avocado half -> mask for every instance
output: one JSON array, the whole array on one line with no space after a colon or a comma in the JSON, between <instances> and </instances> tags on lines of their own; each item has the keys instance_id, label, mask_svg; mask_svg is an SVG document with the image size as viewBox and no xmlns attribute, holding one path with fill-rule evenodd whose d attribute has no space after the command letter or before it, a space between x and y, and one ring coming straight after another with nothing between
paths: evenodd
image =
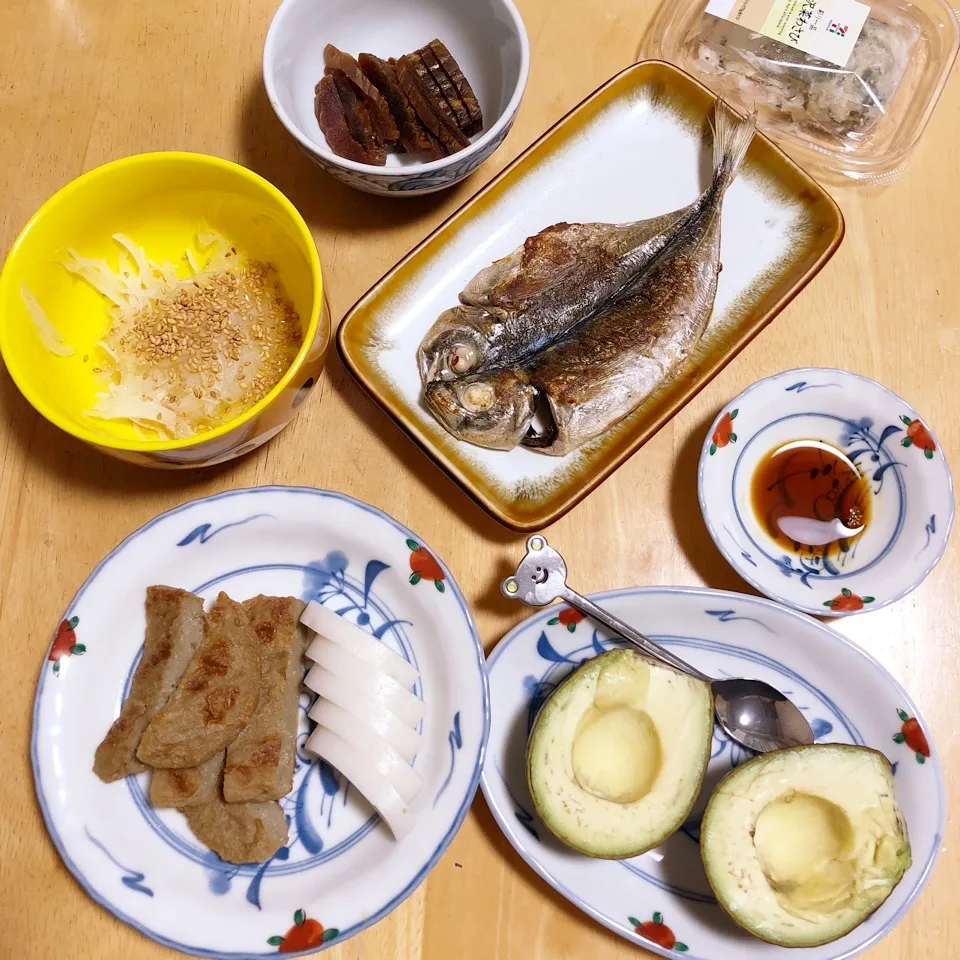
<instances>
[{"instance_id":1,"label":"avocado half","mask_svg":"<svg viewBox=\"0 0 960 960\"><path fill-rule=\"evenodd\" d=\"M906 825L896 797L892 768L883 754L865 747L837 744L814 744L763 754L732 771L718 786L707 806L701 826L701 852L705 871L719 903L741 927L764 941L787 947L812 947L838 939L854 929L886 900L912 862Z\"/></svg>"},{"instance_id":2,"label":"avocado half","mask_svg":"<svg viewBox=\"0 0 960 960\"><path fill-rule=\"evenodd\" d=\"M618 649L601 654L582 665L561 684L542 707L536 719L528 742L527 769L530 792L541 821L566 845L592 857L620 859L636 856L658 845L681 826L698 796L709 758L713 726L713 704L710 686L629 649Z\"/></svg>"}]
</instances>

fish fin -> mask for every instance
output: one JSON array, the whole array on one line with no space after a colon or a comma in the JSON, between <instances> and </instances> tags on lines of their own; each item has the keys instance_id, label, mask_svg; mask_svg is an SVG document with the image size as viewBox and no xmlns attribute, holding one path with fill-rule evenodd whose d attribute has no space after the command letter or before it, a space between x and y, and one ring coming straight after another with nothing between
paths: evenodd
<instances>
[{"instance_id":1,"label":"fish fin","mask_svg":"<svg viewBox=\"0 0 960 960\"><path fill-rule=\"evenodd\" d=\"M723 99L718 99L715 110L713 152L714 171L713 178L713 186L722 191L726 189L734 179L752 141L756 128L756 113L744 119L736 115Z\"/></svg>"}]
</instances>

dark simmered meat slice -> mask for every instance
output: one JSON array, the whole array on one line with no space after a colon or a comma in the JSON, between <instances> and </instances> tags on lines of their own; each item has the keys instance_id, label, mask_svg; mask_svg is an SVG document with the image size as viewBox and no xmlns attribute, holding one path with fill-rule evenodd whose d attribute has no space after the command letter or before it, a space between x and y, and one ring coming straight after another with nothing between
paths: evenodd
<instances>
[{"instance_id":1,"label":"dark simmered meat slice","mask_svg":"<svg viewBox=\"0 0 960 960\"><path fill-rule=\"evenodd\" d=\"M458 121L438 82L431 73L422 57L418 53L406 55L416 73L419 84L435 114L439 117L459 142L463 141L462 145L467 146L470 142L463 134Z\"/></svg>"},{"instance_id":2,"label":"dark simmered meat slice","mask_svg":"<svg viewBox=\"0 0 960 960\"><path fill-rule=\"evenodd\" d=\"M452 81L440 64L435 54L428 45L417 51L434 80L441 90L456 119L458 125L465 136L469 136L472 124L470 116Z\"/></svg>"},{"instance_id":3,"label":"dark simmered meat slice","mask_svg":"<svg viewBox=\"0 0 960 960\"><path fill-rule=\"evenodd\" d=\"M446 151L442 149L435 139L428 137L428 132L423 126L409 100L401 88L393 65L371 54L361 53L357 59L365 75L377 88L387 102L398 128L400 141L405 150L411 154L427 152L431 160L438 159L446 155Z\"/></svg>"},{"instance_id":4,"label":"dark simmered meat slice","mask_svg":"<svg viewBox=\"0 0 960 960\"><path fill-rule=\"evenodd\" d=\"M316 87L315 109L318 122L331 151L338 156L361 163L368 163L367 153L363 146L354 139L350 132L346 115L332 76L327 75L320 80Z\"/></svg>"},{"instance_id":5,"label":"dark simmered meat slice","mask_svg":"<svg viewBox=\"0 0 960 960\"><path fill-rule=\"evenodd\" d=\"M324 63L327 68L341 71L362 93L379 141L386 146L399 140L399 134L388 105L376 87L367 79L356 59L329 43L324 50Z\"/></svg>"},{"instance_id":6,"label":"dark simmered meat slice","mask_svg":"<svg viewBox=\"0 0 960 960\"><path fill-rule=\"evenodd\" d=\"M483 119L480 105L472 88L456 61L442 42L438 39L433 39L428 45L457 89L472 121L470 135L481 130L483 126Z\"/></svg>"},{"instance_id":7,"label":"dark simmered meat slice","mask_svg":"<svg viewBox=\"0 0 960 960\"><path fill-rule=\"evenodd\" d=\"M396 61L397 76L402 90L406 94L424 125L452 154L470 143L458 129L454 132L438 117L420 83L412 59L404 55Z\"/></svg>"},{"instance_id":8,"label":"dark simmered meat slice","mask_svg":"<svg viewBox=\"0 0 960 960\"><path fill-rule=\"evenodd\" d=\"M362 147L366 155L366 162L375 165L384 165L386 160L386 151L374 130L371 117L368 111L361 93L357 87L351 83L341 71L328 69L328 72L333 78L344 112L350 134Z\"/></svg>"},{"instance_id":9,"label":"dark simmered meat slice","mask_svg":"<svg viewBox=\"0 0 960 960\"><path fill-rule=\"evenodd\" d=\"M424 127L424 133L431 146L429 155L431 159L437 159L448 156L450 152L438 138L432 134L429 130Z\"/></svg>"}]
</instances>

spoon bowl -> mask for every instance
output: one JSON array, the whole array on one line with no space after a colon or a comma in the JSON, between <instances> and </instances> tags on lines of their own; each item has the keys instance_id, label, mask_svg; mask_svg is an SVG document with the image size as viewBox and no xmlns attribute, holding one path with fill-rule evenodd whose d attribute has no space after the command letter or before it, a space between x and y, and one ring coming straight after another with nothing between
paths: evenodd
<instances>
[{"instance_id":1,"label":"spoon bowl","mask_svg":"<svg viewBox=\"0 0 960 960\"><path fill-rule=\"evenodd\" d=\"M514 575L503 580L501 587L504 596L532 606L543 606L560 599L599 622L639 648L645 654L655 658L694 678L710 684L714 699L714 710L718 723L733 740L754 751L761 753L815 742L813 731L800 710L785 696L769 684L755 679L712 679L590 600L569 588L566 583L566 566L560 554L548 545L543 535L534 535L527 540L527 553Z\"/></svg>"}]
</instances>

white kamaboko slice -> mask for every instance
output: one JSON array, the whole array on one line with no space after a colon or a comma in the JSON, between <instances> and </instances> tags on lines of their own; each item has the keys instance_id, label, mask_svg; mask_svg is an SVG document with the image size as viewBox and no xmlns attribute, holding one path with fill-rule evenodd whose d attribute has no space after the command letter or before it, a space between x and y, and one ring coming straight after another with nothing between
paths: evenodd
<instances>
[{"instance_id":1,"label":"white kamaboko slice","mask_svg":"<svg viewBox=\"0 0 960 960\"><path fill-rule=\"evenodd\" d=\"M325 669L348 686L380 703L404 722L414 728L424 716L424 705L421 700L391 677L378 671L369 664L328 640L318 638L310 645L315 655L315 662L304 681L307 687L317 692L311 680L315 671Z\"/></svg>"},{"instance_id":2,"label":"white kamaboko slice","mask_svg":"<svg viewBox=\"0 0 960 960\"><path fill-rule=\"evenodd\" d=\"M365 725L391 745L405 761L412 761L421 747L422 738L419 733L388 710L385 706L369 697L361 695L328 672L320 670L314 676L314 689L320 696L308 713L310 718L320 723L324 723L325 708L336 705L358 722Z\"/></svg>"},{"instance_id":3,"label":"white kamaboko slice","mask_svg":"<svg viewBox=\"0 0 960 960\"><path fill-rule=\"evenodd\" d=\"M418 671L405 659L371 634L315 601L310 601L301 616L301 622L320 636L347 650L395 679L406 688L412 687L419 675ZM305 654L313 660L317 659L308 648Z\"/></svg>"},{"instance_id":4,"label":"white kamaboko slice","mask_svg":"<svg viewBox=\"0 0 960 960\"><path fill-rule=\"evenodd\" d=\"M412 803L422 787L422 779L393 747L368 727L342 708L328 701L319 700L310 715L323 727L336 734L374 766L391 784L407 803Z\"/></svg>"},{"instance_id":5,"label":"white kamaboko slice","mask_svg":"<svg viewBox=\"0 0 960 960\"><path fill-rule=\"evenodd\" d=\"M334 733L319 725L306 741L306 747L335 767L376 810L387 824L396 839L400 840L409 833L416 821L407 804L394 787L376 768L370 760Z\"/></svg>"}]
</instances>

